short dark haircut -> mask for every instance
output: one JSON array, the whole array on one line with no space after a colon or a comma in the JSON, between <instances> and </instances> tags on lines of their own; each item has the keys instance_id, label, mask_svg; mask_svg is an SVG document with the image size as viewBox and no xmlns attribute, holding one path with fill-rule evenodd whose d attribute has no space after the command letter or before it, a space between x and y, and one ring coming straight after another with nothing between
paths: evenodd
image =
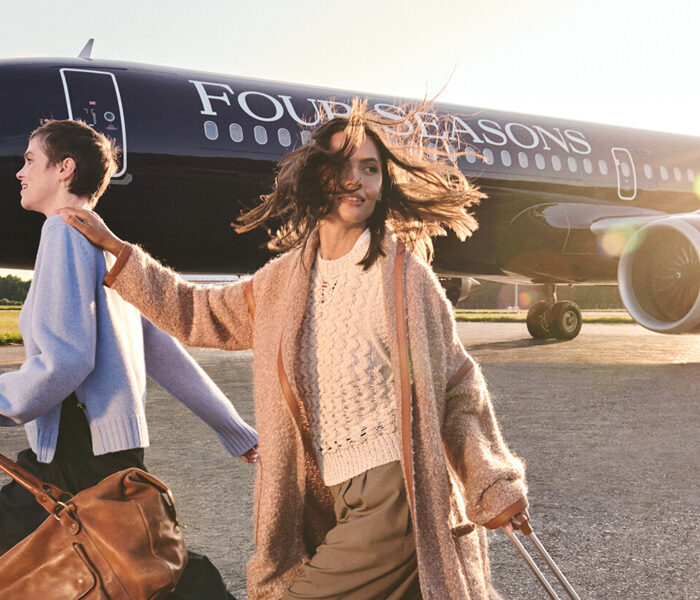
<instances>
[{"instance_id":1,"label":"short dark haircut","mask_svg":"<svg viewBox=\"0 0 700 600\"><path fill-rule=\"evenodd\" d=\"M75 161L76 167L68 189L73 195L89 198L90 207L93 208L106 189L112 176L118 170L119 151L113 140L93 129L81 121L67 120L43 120L39 128L32 132L30 139L40 137L43 149L49 160L49 165L55 165L67 158L71 158Z\"/></svg>"}]
</instances>

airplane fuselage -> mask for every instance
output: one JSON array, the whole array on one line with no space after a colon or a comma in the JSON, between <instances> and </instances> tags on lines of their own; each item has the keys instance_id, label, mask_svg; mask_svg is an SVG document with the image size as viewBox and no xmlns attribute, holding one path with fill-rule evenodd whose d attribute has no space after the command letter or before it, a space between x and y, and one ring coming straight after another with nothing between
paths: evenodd
<instances>
[{"instance_id":1,"label":"airplane fuselage","mask_svg":"<svg viewBox=\"0 0 700 600\"><path fill-rule=\"evenodd\" d=\"M28 136L42 118L79 118L115 138L124 150L124 165L97 209L122 237L139 243L179 271L237 273L253 271L268 259L263 232L237 236L230 227L240 211L272 188L275 164L284 154L303 143L310 129L323 118L347 114L353 93L136 64L80 59L0 60L0 221L6 225L0 238L0 266L31 268L42 218L21 210L16 172L20 167ZM465 245L452 237L437 240L434 267L440 273L534 282L616 282L617 256L590 230L593 223L603 218L648 217L696 211L700 202L693 189L700 166L700 139L690 137L451 105L437 104L433 111L417 113L398 130L420 132L425 143L446 144L461 152L456 163L489 197L475 210L481 228ZM406 100L371 95L369 105L388 118L405 113Z\"/></svg>"}]
</instances>

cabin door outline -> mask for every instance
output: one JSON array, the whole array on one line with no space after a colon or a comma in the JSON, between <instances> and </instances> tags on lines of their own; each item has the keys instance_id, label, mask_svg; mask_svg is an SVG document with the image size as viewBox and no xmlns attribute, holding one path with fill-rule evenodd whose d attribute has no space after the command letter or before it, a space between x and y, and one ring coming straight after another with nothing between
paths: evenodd
<instances>
[{"instance_id":1,"label":"cabin door outline","mask_svg":"<svg viewBox=\"0 0 700 600\"><path fill-rule=\"evenodd\" d=\"M116 78L112 72L87 69L73 68L61 68L60 73L63 85L68 113L68 118L74 120L83 120L97 131L115 139L121 150L121 168L112 178L116 179L122 177L127 171L127 140L124 113L121 96ZM103 101L105 92L110 96L105 111L98 116L96 112L105 109L97 105L98 100L92 97L78 98L76 89L73 98L77 106L82 106L87 115L75 114L71 94L70 77L72 73L87 74L91 75L96 84L95 89L101 91ZM97 78L109 77L111 88L108 82L105 91L105 81ZM112 102L116 102L118 114L114 113ZM99 118L109 126L102 126L98 122Z\"/></svg>"},{"instance_id":2,"label":"cabin door outline","mask_svg":"<svg viewBox=\"0 0 700 600\"><path fill-rule=\"evenodd\" d=\"M612 147L611 150L612 155L617 177L617 190L618 196L621 200L630 201L634 199L637 193L637 182L635 165L632 155L628 149L619 147Z\"/></svg>"}]
</instances>

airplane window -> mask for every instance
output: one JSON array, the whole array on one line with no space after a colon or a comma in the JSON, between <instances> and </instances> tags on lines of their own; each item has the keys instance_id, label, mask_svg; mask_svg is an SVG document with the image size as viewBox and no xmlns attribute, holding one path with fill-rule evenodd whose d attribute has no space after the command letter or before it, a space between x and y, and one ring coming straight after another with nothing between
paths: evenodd
<instances>
[{"instance_id":1,"label":"airplane window","mask_svg":"<svg viewBox=\"0 0 700 600\"><path fill-rule=\"evenodd\" d=\"M593 168L592 161L588 158L584 158L583 163L583 167L584 169L587 174L591 174L593 172Z\"/></svg>"},{"instance_id":2,"label":"airplane window","mask_svg":"<svg viewBox=\"0 0 700 600\"><path fill-rule=\"evenodd\" d=\"M680 168L676 167L675 167L673 171L674 173L674 177L677 182L681 182L682 178L682 176Z\"/></svg>"},{"instance_id":3,"label":"airplane window","mask_svg":"<svg viewBox=\"0 0 700 600\"><path fill-rule=\"evenodd\" d=\"M561 163L561 159L556 155L553 155L551 159L553 169L556 171L560 171L562 167Z\"/></svg>"},{"instance_id":4,"label":"airplane window","mask_svg":"<svg viewBox=\"0 0 700 600\"><path fill-rule=\"evenodd\" d=\"M645 177L648 179L652 179L653 173L651 166L649 164L645 164L643 169L644 171Z\"/></svg>"},{"instance_id":5,"label":"airplane window","mask_svg":"<svg viewBox=\"0 0 700 600\"><path fill-rule=\"evenodd\" d=\"M257 143L261 145L265 145L268 141L268 137L266 129L259 125L254 128L254 136Z\"/></svg>"},{"instance_id":6,"label":"airplane window","mask_svg":"<svg viewBox=\"0 0 700 600\"><path fill-rule=\"evenodd\" d=\"M212 140L217 140L219 135L218 132L218 128L215 122L209 120L204 122L204 132L207 139Z\"/></svg>"},{"instance_id":7,"label":"airplane window","mask_svg":"<svg viewBox=\"0 0 700 600\"><path fill-rule=\"evenodd\" d=\"M574 173L576 172L578 168L576 160L574 157L569 157L568 160L568 167L570 171L570 172Z\"/></svg>"},{"instance_id":8,"label":"airplane window","mask_svg":"<svg viewBox=\"0 0 700 600\"><path fill-rule=\"evenodd\" d=\"M280 128L278 131L278 135L279 143L283 146L288 148L291 144L291 136L289 131L285 128Z\"/></svg>"},{"instance_id":9,"label":"airplane window","mask_svg":"<svg viewBox=\"0 0 700 600\"><path fill-rule=\"evenodd\" d=\"M237 142L242 142L244 137L242 127L237 123L231 123L229 127L229 133L232 141Z\"/></svg>"},{"instance_id":10,"label":"airplane window","mask_svg":"<svg viewBox=\"0 0 700 600\"><path fill-rule=\"evenodd\" d=\"M668 170L666 166L661 166L660 169L660 174L661 178L665 181L668 180L669 174Z\"/></svg>"},{"instance_id":11,"label":"airplane window","mask_svg":"<svg viewBox=\"0 0 700 600\"><path fill-rule=\"evenodd\" d=\"M473 164L476 162L477 158L476 154L472 153L468 153L470 154L466 154L466 159L468 163Z\"/></svg>"},{"instance_id":12,"label":"airplane window","mask_svg":"<svg viewBox=\"0 0 700 600\"><path fill-rule=\"evenodd\" d=\"M521 167L523 168L527 168L528 166L528 155L524 152L519 152L518 156L518 160Z\"/></svg>"},{"instance_id":13,"label":"airplane window","mask_svg":"<svg viewBox=\"0 0 700 600\"><path fill-rule=\"evenodd\" d=\"M543 156L543 155L539 153L535 155L535 159L536 165L538 169L543 170L545 167L545 160Z\"/></svg>"},{"instance_id":14,"label":"airplane window","mask_svg":"<svg viewBox=\"0 0 700 600\"><path fill-rule=\"evenodd\" d=\"M512 163L512 161L510 153L506 150L502 150L501 153L501 160L504 166L506 167L510 167Z\"/></svg>"},{"instance_id":15,"label":"airplane window","mask_svg":"<svg viewBox=\"0 0 700 600\"><path fill-rule=\"evenodd\" d=\"M626 178L630 176L630 169L629 164L625 162L621 162L621 170L624 177Z\"/></svg>"},{"instance_id":16,"label":"airplane window","mask_svg":"<svg viewBox=\"0 0 700 600\"><path fill-rule=\"evenodd\" d=\"M607 175L608 171L608 167L606 161L605 161L601 159L598 164L600 173L603 175Z\"/></svg>"},{"instance_id":17,"label":"airplane window","mask_svg":"<svg viewBox=\"0 0 700 600\"><path fill-rule=\"evenodd\" d=\"M693 170L694 169L688 168L687 173L688 181L691 183L693 183L695 179L695 174Z\"/></svg>"},{"instance_id":18,"label":"airplane window","mask_svg":"<svg viewBox=\"0 0 700 600\"><path fill-rule=\"evenodd\" d=\"M311 135L311 131L305 130L301 132L301 138L302 144L306 144L309 140Z\"/></svg>"},{"instance_id":19,"label":"airplane window","mask_svg":"<svg viewBox=\"0 0 700 600\"><path fill-rule=\"evenodd\" d=\"M487 165L492 165L494 162L494 157L493 152L489 149L484 149L483 153L484 161Z\"/></svg>"}]
</instances>

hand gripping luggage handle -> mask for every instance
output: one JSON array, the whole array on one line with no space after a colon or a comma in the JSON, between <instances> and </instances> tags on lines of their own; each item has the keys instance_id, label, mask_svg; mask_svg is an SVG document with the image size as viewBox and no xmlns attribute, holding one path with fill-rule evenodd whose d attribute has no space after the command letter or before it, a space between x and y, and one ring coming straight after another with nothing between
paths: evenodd
<instances>
[{"instance_id":1,"label":"hand gripping luggage handle","mask_svg":"<svg viewBox=\"0 0 700 600\"><path fill-rule=\"evenodd\" d=\"M61 499L66 496L71 496L58 487L40 480L32 474L5 456L0 453L0 469L35 496L38 503L42 506L51 514L55 514L57 510L63 506Z\"/></svg>"}]
</instances>

